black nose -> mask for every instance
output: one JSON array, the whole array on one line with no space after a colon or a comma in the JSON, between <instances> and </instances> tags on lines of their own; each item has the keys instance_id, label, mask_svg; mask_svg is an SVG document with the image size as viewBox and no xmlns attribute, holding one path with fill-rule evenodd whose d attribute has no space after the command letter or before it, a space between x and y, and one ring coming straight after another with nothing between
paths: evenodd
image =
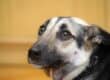
<instances>
[{"instance_id":1,"label":"black nose","mask_svg":"<svg viewBox=\"0 0 110 80\"><path fill-rule=\"evenodd\" d=\"M35 61L38 60L41 55L41 51L39 50L37 50L29 49L28 54L28 58L32 60L31 61ZM30 61L29 61L29 62L30 62Z\"/></svg>"}]
</instances>

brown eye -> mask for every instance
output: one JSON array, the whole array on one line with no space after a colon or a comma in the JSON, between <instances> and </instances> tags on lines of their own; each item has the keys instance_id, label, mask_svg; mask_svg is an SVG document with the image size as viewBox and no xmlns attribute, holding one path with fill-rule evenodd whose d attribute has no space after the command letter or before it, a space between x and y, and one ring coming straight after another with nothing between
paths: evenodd
<instances>
[{"instance_id":1,"label":"brown eye","mask_svg":"<svg viewBox=\"0 0 110 80\"><path fill-rule=\"evenodd\" d=\"M42 25L39 30L39 33L37 34L41 35L45 32L46 28L44 25Z\"/></svg>"},{"instance_id":2,"label":"brown eye","mask_svg":"<svg viewBox=\"0 0 110 80\"><path fill-rule=\"evenodd\" d=\"M73 39L77 38L68 31L63 31L63 36L69 38L67 39L73 38Z\"/></svg>"},{"instance_id":3,"label":"brown eye","mask_svg":"<svg viewBox=\"0 0 110 80\"><path fill-rule=\"evenodd\" d=\"M68 31L63 31L62 34L62 36L66 37L70 37L71 35L72 34Z\"/></svg>"},{"instance_id":4,"label":"brown eye","mask_svg":"<svg viewBox=\"0 0 110 80\"><path fill-rule=\"evenodd\" d=\"M76 39L75 38L75 36L74 36L67 30L68 31L63 31L62 34L62 36L64 40L68 40L72 38Z\"/></svg>"},{"instance_id":5,"label":"brown eye","mask_svg":"<svg viewBox=\"0 0 110 80\"><path fill-rule=\"evenodd\" d=\"M48 25L50 21L51 20L48 20L42 25L41 26L38 33L40 36L45 32Z\"/></svg>"},{"instance_id":6,"label":"brown eye","mask_svg":"<svg viewBox=\"0 0 110 80\"><path fill-rule=\"evenodd\" d=\"M72 34L67 30L65 30L57 33L57 37L61 40L66 41L64 40L68 40L72 38Z\"/></svg>"}]
</instances>

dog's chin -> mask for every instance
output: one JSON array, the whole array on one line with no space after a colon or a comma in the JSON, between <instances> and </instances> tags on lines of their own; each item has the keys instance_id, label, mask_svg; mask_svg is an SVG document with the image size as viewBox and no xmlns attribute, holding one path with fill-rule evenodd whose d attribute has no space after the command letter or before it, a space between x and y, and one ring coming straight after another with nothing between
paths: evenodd
<instances>
[{"instance_id":1,"label":"dog's chin","mask_svg":"<svg viewBox=\"0 0 110 80\"><path fill-rule=\"evenodd\" d=\"M79 74L81 74L79 73L83 71L81 70L84 70L86 65L83 65L79 67L74 65L73 63L69 63L69 62L58 66L56 67L49 66L42 64L42 65L37 63L37 64L32 61L29 63L35 66L34 67L41 69L43 69L48 76L52 78L52 80L73 80L71 79L75 77ZM71 75L72 73L72 77Z\"/></svg>"},{"instance_id":2,"label":"dog's chin","mask_svg":"<svg viewBox=\"0 0 110 80\"><path fill-rule=\"evenodd\" d=\"M37 62L36 64L36 62L29 59L29 63L33 65L33 66L37 68L42 69L46 72L46 74L52 78L52 80L65 80L65 77L74 70L77 68L71 63L67 62L66 62L59 65L60 64L55 64L58 66L49 66L45 64L45 65Z\"/></svg>"},{"instance_id":3,"label":"dog's chin","mask_svg":"<svg viewBox=\"0 0 110 80\"><path fill-rule=\"evenodd\" d=\"M70 70L67 68L69 68L66 64L62 66L56 67L58 68L52 67L48 67L46 66L33 63L30 63L36 68L43 69L46 74L50 77L53 79L51 80L64 80L64 77L69 73L67 72L71 72L67 70Z\"/></svg>"},{"instance_id":4,"label":"dog's chin","mask_svg":"<svg viewBox=\"0 0 110 80\"><path fill-rule=\"evenodd\" d=\"M48 68L44 68L45 71L47 75L48 75L54 80L66 80L64 78L76 68L71 64L65 64L65 65L55 68L49 67L51 68L46 67Z\"/></svg>"},{"instance_id":5,"label":"dog's chin","mask_svg":"<svg viewBox=\"0 0 110 80\"><path fill-rule=\"evenodd\" d=\"M44 69L47 75L49 76L54 80L63 80L64 76L64 74L62 74L61 70L61 66L60 68L46 68Z\"/></svg>"}]
</instances>

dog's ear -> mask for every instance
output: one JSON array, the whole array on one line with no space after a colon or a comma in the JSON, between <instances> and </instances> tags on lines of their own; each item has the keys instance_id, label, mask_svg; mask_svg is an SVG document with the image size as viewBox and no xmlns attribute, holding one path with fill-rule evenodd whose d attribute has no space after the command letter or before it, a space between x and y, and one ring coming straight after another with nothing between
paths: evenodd
<instances>
[{"instance_id":1,"label":"dog's ear","mask_svg":"<svg viewBox=\"0 0 110 80\"><path fill-rule=\"evenodd\" d=\"M86 40L92 42L94 44L100 44L102 41L102 35L99 33L101 33L101 29L97 26L95 25L91 25L87 27L86 28Z\"/></svg>"},{"instance_id":2,"label":"dog's ear","mask_svg":"<svg viewBox=\"0 0 110 80\"><path fill-rule=\"evenodd\" d=\"M93 24L93 25L88 26L86 30L87 40L89 40L93 43L100 44L101 43L105 45L110 45L110 33L109 33L106 31L102 29L98 26Z\"/></svg>"}]
</instances>

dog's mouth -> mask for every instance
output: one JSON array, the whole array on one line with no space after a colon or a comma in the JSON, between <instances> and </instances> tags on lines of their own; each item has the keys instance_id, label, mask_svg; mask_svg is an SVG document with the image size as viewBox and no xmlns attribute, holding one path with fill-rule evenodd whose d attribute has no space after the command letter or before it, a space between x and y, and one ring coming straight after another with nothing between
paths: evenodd
<instances>
[{"instance_id":1,"label":"dog's mouth","mask_svg":"<svg viewBox=\"0 0 110 80\"><path fill-rule=\"evenodd\" d=\"M53 79L51 80L64 80L64 77L67 73L66 68L68 70L66 66L68 64L66 63L61 65L57 64L56 65L58 66L54 66L40 65L33 62L34 61L29 61L30 63L31 64L37 68L42 69L43 69L46 74L50 77Z\"/></svg>"},{"instance_id":2,"label":"dog's mouth","mask_svg":"<svg viewBox=\"0 0 110 80\"><path fill-rule=\"evenodd\" d=\"M64 76L64 74L62 74L61 69L63 68L59 67L61 68L46 68L44 69L47 75L49 76L54 80L63 80Z\"/></svg>"},{"instance_id":3,"label":"dog's mouth","mask_svg":"<svg viewBox=\"0 0 110 80\"><path fill-rule=\"evenodd\" d=\"M52 80L65 80L65 78L70 72L71 74L71 70L72 72L75 68L72 63L66 62L59 65L60 64L55 64L58 66L53 66L41 65L37 64L32 61L28 61L31 63L29 64L32 64L37 68L43 69L48 76L52 78Z\"/></svg>"},{"instance_id":4,"label":"dog's mouth","mask_svg":"<svg viewBox=\"0 0 110 80\"><path fill-rule=\"evenodd\" d=\"M53 80L64 80L64 79L73 69L74 68L72 64L68 63L64 64L56 68L50 67L44 68L45 71L47 75L51 77L52 79Z\"/></svg>"}]
</instances>

